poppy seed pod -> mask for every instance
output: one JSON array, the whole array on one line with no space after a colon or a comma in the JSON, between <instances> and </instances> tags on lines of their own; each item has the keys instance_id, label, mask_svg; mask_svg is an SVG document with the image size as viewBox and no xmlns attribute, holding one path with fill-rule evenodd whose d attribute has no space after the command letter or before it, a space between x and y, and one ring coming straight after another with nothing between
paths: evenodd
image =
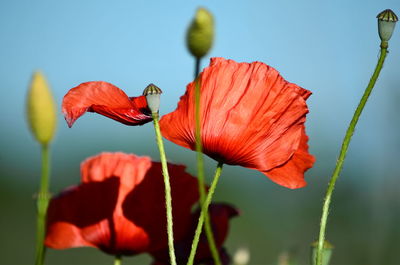
<instances>
[{"instance_id":1,"label":"poppy seed pod","mask_svg":"<svg viewBox=\"0 0 400 265\"><path fill-rule=\"evenodd\" d=\"M28 92L27 101L27 117L28 123L35 138L42 144L48 144L53 138L56 127L56 104L47 82L44 76L41 72L35 72L33 75Z\"/></svg>"},{"instance_id":2,"label":"poppy seed pod","mask_svg":"<svg viewBox=\"0 0 400 265\"><path fill-rule=\"evenodd\" d=\"M193 20L188 29L187 34L187 45L189 50L191 54L197 58L203 57L211 48L213 42L214 36L214 22L212 14L207 10L203 8L199 8L196 12L196 14Z\"/></svg>"},{"instance_id":3,"label":"poppy seed pod","mask_svg":"<svg viewBox=\"0 0 400 265\"><path fill-rule=\"evenodd\" d=\"M145 96L147 101L148 107L151 111L153 113L158 113L160 104L160 95L162 94L162 90L153 84L149 84L144 90L143 92L143 96Z\"/></svg>"},{"instance_id":4,"label":"poppy seed pod","mask_svg":"<svg viewBox=\"0 0 400 265\"><path fill-rule=\"evenodd\" d=\"M381 41L385 42L389 41L391 37L395 27L396 22L398 21L398 17L396 15L392 10L388 9L386 9L377 15L378 21L378 28L379 34Z\"/></svg>"}]
</instances>

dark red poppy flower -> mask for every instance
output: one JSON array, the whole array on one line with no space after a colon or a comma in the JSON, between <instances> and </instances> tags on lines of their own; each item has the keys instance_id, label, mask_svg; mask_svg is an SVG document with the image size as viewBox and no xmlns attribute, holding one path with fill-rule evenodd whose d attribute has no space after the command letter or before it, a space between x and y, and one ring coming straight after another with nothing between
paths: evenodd
<instances>
[{"instance_id":1,"label":"dark red poppy flower","mask_svg":"<svg viewBox=\"0 0 400 265\"><path fill-rule=\"evenodd\" d=\"M200 75L198 79L201 91L201 124L203 148L203 152L218 161L233 165L239 165L260 171L276 183L289 188L299 188L305 186L304 172L312 166L315 160L313 156L308 153L307 137L304 125L308 111L306 100L312 93L283 79L275 69L261 62L245 63L239 63L221 58L212 58L209 66ZM195 82L191 82L187 87L186 93L181 98L176 110L162 117L160 124L163 135L169 140L186 148L195 149L195 126L194 117L195 113L194 98Z\"/></svg>"},{"instance_id":2,"label":"dark red poppy flower","mask_svg":"<svg viewBox=\"0 0 400 265\"><path fill-rule=\"evenodd\" d=\"M64 97L62 104L62 111L70 128L78 118L88 111L97 113L105 116L127 125L142 125L152 120L151 113L147 106L146 98L144 96L134 97L129 97L119 88L109 83L101 81L95 81L91 82L85 82L76 87L72 88Z\"/></svg>"},{"instance_id":3,"label":"dark red poppy flower","mask_svg":"<svg viewBox=\"0 0 400 265\"><path fill-rule=\"evenodd\" d=\"M107 253L115 255L131 255L139 253L156 251L167 247L164 187L163 179L161 173L161 163L153 162L148 158L122 153L102 153L83 162L81 167L82 181L80 185L68 189L52 199L48 208L47 229L45 243L47 247L58 249L78 247L96 247ZM191 208L198 200L198 190L197 179L185 173L185 166L168 164L171 177L174 235L176 240L181 240L186 236L186 232L192 225L192 215Z\"/></svg>"},{"instance_id":4,"label":"dark red poppy flower","mask_svg":"<svg viewBox=\"0 0 400 265\"><path fill-rule=\"evenodd\" d=\"M239 212L237 209L230 205L223 203L214 203L209 206L209 211L210 221L216 245L220 254L222 264L226 265L230 263L230 258L223 246L223 244L228 234L230 218L237 216ZM198 210L192 214L192 224L190 228L186 233L186 236L180 241L176 241L175 247L178 264L185 264L189 256L192 242L198 221L200 210ZM202 233L200 239L195 258L194 264L214 265L214 263L207 239L204 233ZM154 259L152 265L168 265L169 263L168 249L164 249L159 251L151 253Z\"/></svg>"}]
</instances>

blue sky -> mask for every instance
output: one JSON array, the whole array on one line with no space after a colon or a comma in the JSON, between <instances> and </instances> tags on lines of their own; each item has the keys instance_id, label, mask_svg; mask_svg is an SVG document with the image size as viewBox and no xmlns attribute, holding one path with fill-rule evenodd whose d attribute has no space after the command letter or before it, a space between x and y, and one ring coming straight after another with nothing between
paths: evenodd
<instances>
[{"instance_id":1,"label":"blue sky","mask_svg":"<svg viewBox=\"0 0 400 265\"><path fill-rule=\"evenodd\" d=\"M216 37L214 47L201 64L207 66L209 57L219 56L240 61L262 61L278 69L286 79L314 92L309 101L310 111L307 124L312 150L334 155L353 111L375 65L379 50L379 41L375 16L382 10L389 7L399 12L400 4L395 0L377 1L234 1L230 2L214 1L114 1L3 1L0 5L0 33L2 37L0 53L3 62L0 66L0 86L4 94L0 103L2 130L1 144L2 150L1 160L12 173L13 163L18 157L26 160L28 166L37 156L36 144L32 142L24 120L25 95L32 71L39 68L46 74L59 105L66 91L82 82L96 80L108 81L120 87L130 96L138 95L147 84L153 82L163 89L161 114L173 111L187 84L192 79L193 59L187 52L184 40L186 29L197 7L204 6L214 14L216 22ZM379 81L360 124L352 148L358 150L359 159L378 159L383 156L392 156L384 152L398 152L388 140L389 135L395 140L396 135L391 128L400 126L394 113L398 108L395 99L399 97L398 87L400 62L399 35L396 31L390 43L390 53ZM128 149L133 145L139 145L138 153L156 155L155 150L145 151L142 142L127 142L129 138L142 137L151 130L150 126L137 129L127 128L103 117L89 114L78 121L73 129L69 130L60 113L58 135L55 142L55 150L66 150L59 154L61 161L69 157L74 148L83 154L77 160L101 150Z\"/></svg>"}]
</instances>

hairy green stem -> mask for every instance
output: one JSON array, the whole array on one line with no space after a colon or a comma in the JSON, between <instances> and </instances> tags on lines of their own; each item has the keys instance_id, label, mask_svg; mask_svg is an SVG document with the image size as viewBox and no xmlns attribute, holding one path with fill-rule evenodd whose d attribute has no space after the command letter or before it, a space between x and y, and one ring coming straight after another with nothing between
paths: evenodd
<instances>
[{"instance_id":1,"label":"hairy green stem","mask_svg":"<svg viewBox=\"0 0 400 265\"><path fill-rule=\"evenodd\" d=\"M37 231L36 246L36 250L35 265L41 265L44 263L45 253L45 248L44 243L46 224L46 215L47 209L49 202L50 196L49 189L50 163L49 150L49 146L46 144L42 144L41 154L42 158L42 169L41 175L40 188L37 199Z\"/></svg>"},{"instance_id":2,"label":"hairy green stem","mask_svg":"<svg viewBox=\"0 0 400 265\"><path fill-rule=\"evenodd\" d=\"M195 90L195 131L196 147L197 169L197 174L199 187L200 199L200 205L203 205L205 200L206 195L204 171L204 162L202 149L201 128L200 102L200 97L201 93L200 88L200 83L199 79L196 79ZM204 213L205 222L204 226L211 254L216 265L221 265L221 261L219 256L219 252L215 242L208 212ZM197 76L199 70L200 64L200 60L198 57L196 60L196 68Z\"/></svg>"},{"instance_id":3,"label":"hairy green stem","mask_svg":"<svg viewBox=\"0 0 400 265\"><path fill-rule=\"evenodd\" d=\"M217 166L213 180L209 189L209 191L203 204L202 205L200 214L198 224L195 231L195 235L192 243L191 250L188 260L187 265L193 265L194 260L198 244L204 221L206 221L205 216L208 212L208 208L210 204L217 185L222 171L223 163L219 162Z\"/></svg>"},{"instance_id":4,"label":"hairy green stem","mask_svg":"<svg viewBox=\"0 0 400 265\"><path fill-rule=\"evenodd\" d=\"M165 194L166 212L167 222L168 244L169 248L170 264L172 265L176 265L176 260L174 246L173 228L172 207L171 189L170 185L168 169L166 156L163 142L159 124L159 114L153 112L152 115L156 137L156 139L160 154L160 158L162 166L163 178L164 176Z\"/></svg>"},{"instance_id":5,"label":"hairy green stem","mask_svg":"<svg viewBox=\"0 0 400 265\"><path fill-rule=\"evenodd\" d=\"M357 123L364 107L369 97L378 77L383 65L387 52L387 47L382 47L381 45L380 56L374 72L366 89L355 111L344 138L338 160L337 161L336 166L331 177L326 193L323 205L321 218L317 252L316 259L316 265L322 265L322 260L323 246L325 239L325 233L327 221L332 194L337 180L341 171L349 145Z\"/></svg>"}]
</instances>

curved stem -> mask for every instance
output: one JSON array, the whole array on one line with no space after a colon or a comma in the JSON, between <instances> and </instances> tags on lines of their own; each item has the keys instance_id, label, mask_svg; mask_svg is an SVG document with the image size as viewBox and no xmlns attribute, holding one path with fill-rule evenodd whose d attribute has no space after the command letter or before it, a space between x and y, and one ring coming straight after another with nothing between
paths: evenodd
<instances>
[{"instance_id":1,"label":"curved stem","mask_svg":"<svg viewBox=\"0 0 400 265\"><path fill-rule=\"evenodd\" d=\"M159 113L152 113L157 144L159 149L163 175L164 179L165 191L165 196L166 210L167 222L168 244L169 248L170 264L172 265L176 265L176 260L174 248L173 226L172 209L171 187L170 186L169 176L167 162L161 133L159 123Z\"/></svg>"},{"instance_id":2,"label":"curved stem","mask_svg":"<svg viewBox=\"0 0 400 265\"><path fill-rule=\"evenodd\" d=\"M341 171L349 145L357 123L359 118L375 84L383 65L387 52L387 48L381 47L380 56L374 72L366 89L355 111L344 138L338 160L337 161L336 166L331 177L326 193L323 205L321 218L317 252L316 259L316 265L322 265L322 258L323 246L325 239L325 233L330 204L333 191L337 180Z\"/></svg>"},{"instance_id":3,"label":"curved stem","mask_svg":"<svg viewBox=\"0 0 400 265\"><path fill-rule=\"evenodd\" d=\"M48 189L49 185L50 166L49 147L47 144L43 144L41 152L42 160L42 169L40 185L40 189L38 194L37 203L37 231L36 248L36 252L35 265L41 265L44 263L45 253L45 248L44 244L46 221L46 214L50 196Z\"/></svg>"},{"instance_id":4,"label":"curved stem","mask_svg":"<svg viewBox=\"0 0 400 265\"><path fill-rule=\"evenodd\" d=\"M205 218L205 216L208 212L208 208L212 200L212 198L219 180L222 170L223 166L223 162L219 162L216 169L215 174L208 193L206 198L204 204L202 204L201 211L199 218L198 224L195 231L195 235L192 243L191 250L188 260L187 265L193 265L194 260L202 228Z\"/></svg>"},{"instance_id":5,"label":"curved stem","mask_svg":"<svg viewBox=\"0 0 400 265\"><path fill-rule=\"evenodd\" d=\"M206 195L204 171L204 162L202 149L201 128L200 102L200 82L197 78L195 88L195 131L196 147L197 169L198 183L199 187L200 199L200 205L203 205L205 200ZM213 258L215 265L221 265L221 261L219 256L219 252L215 242L208 212L204 213L205 222L204 226L206 234L207 239L209 244L209 248ZM199 70L200 60L198 57L196 60L196 65L197 73Z\"/></svg>"}]
</instances>

